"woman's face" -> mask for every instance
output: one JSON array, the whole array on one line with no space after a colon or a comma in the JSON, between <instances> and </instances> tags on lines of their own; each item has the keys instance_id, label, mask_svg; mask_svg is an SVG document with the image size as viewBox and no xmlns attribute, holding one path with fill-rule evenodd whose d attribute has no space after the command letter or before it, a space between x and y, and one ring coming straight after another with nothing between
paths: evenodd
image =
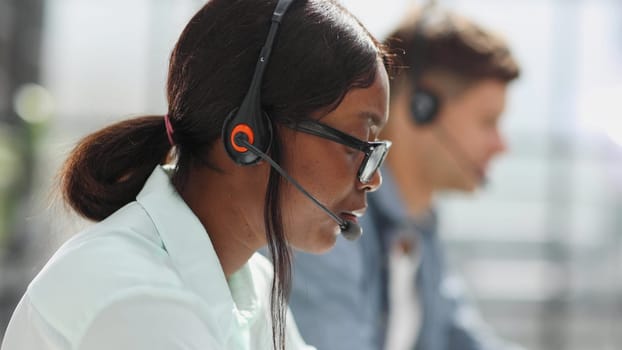
<instances>
[{"instance_id":1,"label":"woman's face","mask_svg":"<svg viewBox=\"0 0 622 350\"><path fill-rule=\"evenodd\" d=\"M361 152L327 139L281 127L280 132L283 142L283 163L290 176L296 180L313 196L333 212L343 219L356 222L366 209L366 192L375 190L381 185L381 176L379 170L368 183L361 183L356 174L365 155ZM376 141L380 128L387 122L389 88L388 77L383 65L379 64L374 83L370 87L353 89L348 92L337 108L327 114L312 116L323 123L364 141ZM282 211L284 230L291 245L300 250L318 253L326 251L332 247L340 230L338 223L288 182L283 181Z\"/></svg>"}]
</instances>

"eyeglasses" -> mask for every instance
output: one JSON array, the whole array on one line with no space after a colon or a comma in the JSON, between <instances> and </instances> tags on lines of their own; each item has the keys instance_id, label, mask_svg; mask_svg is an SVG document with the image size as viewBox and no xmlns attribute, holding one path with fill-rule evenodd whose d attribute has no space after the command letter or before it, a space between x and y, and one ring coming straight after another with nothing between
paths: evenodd
<instances>
[{"instance_id":1,"label":"eyeglasses","mask_svg":"<svg viewBox=\"0 0 622 350\"><path fill-rule=\"evenodd\" d=\"M368 183L382 164L392 143L388 140L384 141L375 141L371 142L363 141L339 130L333 128L325 124L310 119L306 119L294 122L286 123L287 126L295 130L327 139L360 151L364 153L364 157L357 174L359 181L364 184Z\"/></svg>"}]
</instances>

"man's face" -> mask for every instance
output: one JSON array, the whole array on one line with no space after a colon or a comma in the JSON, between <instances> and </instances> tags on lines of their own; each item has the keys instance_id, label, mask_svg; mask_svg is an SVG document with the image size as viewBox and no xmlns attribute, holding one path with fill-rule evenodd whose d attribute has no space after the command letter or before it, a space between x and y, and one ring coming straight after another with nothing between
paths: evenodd
<instances>
[{"instance_id":1,"label":"man's face","mask_svg":"<svg viewBox=\"0 0 622 350\"><path fill-rule=\"evenodd\" d=\"M483 181L491 159L496 155L505 150L505 144L499 129L499 119L505 107L506 88L507 84L499 80L493 79L486 79L478 82L468 88L459 95L444 101L435 122L427 127L434 137L429 137L430 147L433 151L429 159L431 173L429 178L434 182L434 186L437 190L456 189L454 190L473 191Z\"/></svg>"}]
</instances>

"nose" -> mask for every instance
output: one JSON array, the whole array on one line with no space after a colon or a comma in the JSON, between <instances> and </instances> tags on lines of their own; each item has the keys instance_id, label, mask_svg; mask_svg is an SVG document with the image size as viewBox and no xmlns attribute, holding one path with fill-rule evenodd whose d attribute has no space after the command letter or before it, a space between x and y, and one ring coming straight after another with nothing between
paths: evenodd
<instances>
[{"instance_id":1,"label":"nose","mask_svg":"<svg viewBox=\"0 0 622 350\"><path fill-rule=\"evenodd\" d=\"M497 131L495 140L494 145L494 151L496 154L503 153L507 151L507 145L506 141L504 137L500 131Z\"/></svg>"},{"instance_id":2,"label":"nose","mask_svg":"<svg viewBox=\"0 0 622 350\"><path fill-rule=\"evenodd\" d=\"M363 183L359 180L357 178L358 187L359 189L367 192L371 192L375 191L381 186L382 182L382 176L381 171L379 168L373 175L370 180L369 182Z\"/></svg>"}]
</instances>

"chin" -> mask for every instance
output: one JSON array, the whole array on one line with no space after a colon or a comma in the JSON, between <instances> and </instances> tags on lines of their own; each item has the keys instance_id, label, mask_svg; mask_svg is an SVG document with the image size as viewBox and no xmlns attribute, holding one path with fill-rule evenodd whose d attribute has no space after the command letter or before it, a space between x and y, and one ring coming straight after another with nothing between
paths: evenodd
<instances>
[{"instance_id":1,"label":"chin","mask_svg":"<svg viewBox=\"0 0 622 350\"><path fill-rule=\"evenodd\" d=\"M320 231L310 232L308 234L308 238L302 242L292 242L292 246L297 249L304 252L308 253L317 254L321 254L325 253L331 249L335 246L337 237L340 231L337 225L337 228L332 230L333 231L324 229Z\"/></svg>"},{"instance_id":2,"label":"chin","mask_svg":"<svg viewBox=\"0 0 622 350\"><path fill-rule=\"evenodd\" d=\"M474 183L470 183L470 184L465 185L461 190L466 193L470 193L469 194L476 192L476 191L479 187L475 184Z\"/></svg>"},{"instance_id":3,"label":"chin","mask_svg":"<svg viewBox=\"0 0 622 350\"><path fill-rule=\"evenodd\" d=\"M447 186L446 190L461 192L470 194L475 192L478 188L478 186L476 183L468 181L462 181L460 182L455 182Z\"/></svg>"}]
</instances>

